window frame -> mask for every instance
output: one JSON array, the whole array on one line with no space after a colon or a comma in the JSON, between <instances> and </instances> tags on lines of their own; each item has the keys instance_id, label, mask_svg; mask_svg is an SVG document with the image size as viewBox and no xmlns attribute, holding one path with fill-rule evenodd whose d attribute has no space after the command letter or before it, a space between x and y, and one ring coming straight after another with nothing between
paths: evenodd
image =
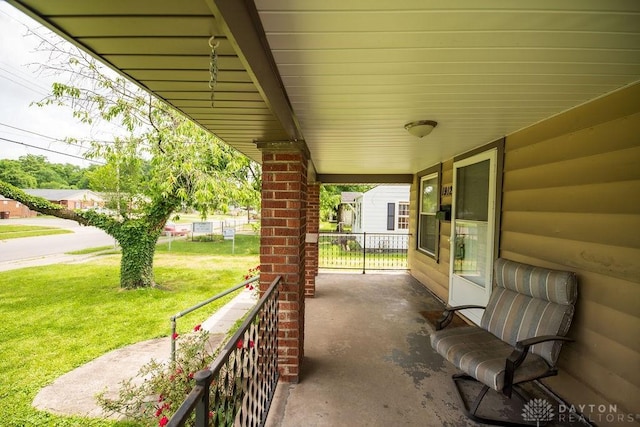
<instances>
[{"instance_id":1,"label":"window frame","mask_svg":"<svg viewBox=\"0 0 640 427\"><path fill-rule=\"evenodd\" d=\"M409 230L410 226L410 203L405 201L400 201L397 203L397 207L396 230Z\"/></svg>"},{"instance_id":2,"label":"window frame","mask_svg":"<svg viewBox=\"0 0 640 427\"><path fill-rule=\"evenodd\" d=\"M439 262L440 228L440 221L437 216L437 213L440 209L441 204L442 170L441 163L417 173L417 194L416 201L417 205L416 212L416 250L421 253ZM425 182L434 179L436 180L436 206L434 212L422 212L422 202L423 186ZM421 245L422 227L426 225L426 216L432 217L435 222L435 235L433 251L426 247Z\"/></svg>"}]
</instances>

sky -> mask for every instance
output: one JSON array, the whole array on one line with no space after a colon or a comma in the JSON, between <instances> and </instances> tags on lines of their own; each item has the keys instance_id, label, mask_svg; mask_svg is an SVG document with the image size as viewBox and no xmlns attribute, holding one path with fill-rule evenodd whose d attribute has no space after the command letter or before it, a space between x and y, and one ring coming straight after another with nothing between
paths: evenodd
<instances>
[{"instance_id":1,"label":"sky","mask_svg":"<svg viewBox=\"0 0 640 427\"><path fill-rule=\"evenodd\" d=\"M43 54L35 51L40 40L37 36L27 35L28 27L40 35L49 34L47 30L5 2L0 0L0 159L16 159L27 154L44 155L53 163L69 163L85 167L93 163L81 159L83 148L71 146L64 142L64 138L71 137L82 139L92 138L105 139L106 130L82 124L72 117L71 111L63 107L38 107L30 104L43 98L48 94L52 83L56 80L51 76L43 76L38 70L37 63L44 61ZM56 154L50 151L60 152L68 155Z\"/></svg>"}]
</instances>

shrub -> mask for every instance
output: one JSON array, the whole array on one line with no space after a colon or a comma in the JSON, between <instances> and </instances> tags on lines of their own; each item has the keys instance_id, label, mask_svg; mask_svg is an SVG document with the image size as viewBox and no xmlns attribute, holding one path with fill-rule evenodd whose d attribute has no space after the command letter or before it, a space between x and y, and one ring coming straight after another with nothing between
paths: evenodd
<instances>
[{"instance_id":1,"label":"shrub","mask_svg":"<svg viewBox=\"0 0 640 427\"><path fill-rule=\"evenodd\" d=\"M161 363L154 360L143 366L135 377L122 382L117 398L111 399L106 396L106 391L99 393L96 397L99 404L107 414L117 414L138 422L145 426L163 426L177 410L195 385L194 375L197 371L208 368L217 352L209 342L209 333L197 325L192 333L181 336L176 335L171 338L178 341L175 362Z\"/></svg>"}]
</instances>

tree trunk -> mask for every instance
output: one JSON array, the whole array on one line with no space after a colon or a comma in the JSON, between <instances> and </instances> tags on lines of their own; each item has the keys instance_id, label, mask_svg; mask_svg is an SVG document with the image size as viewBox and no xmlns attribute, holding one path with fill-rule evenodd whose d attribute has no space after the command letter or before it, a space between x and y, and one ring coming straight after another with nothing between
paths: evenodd
<instances>
[{"instance_id":1,"label":"tree trunk","mask_svg":"<svg viewBox=\"0 0 640 427\"><path fill-rule=\"evenodd\" d=\"M121 287L125 289L130 289L150 287L155 286L153 270L153 260L158 236L154 233L137 233L139 238L129 238L123 239L119 242L122 250L121 262L120 283Z\"/></svg>"}]
</instances>

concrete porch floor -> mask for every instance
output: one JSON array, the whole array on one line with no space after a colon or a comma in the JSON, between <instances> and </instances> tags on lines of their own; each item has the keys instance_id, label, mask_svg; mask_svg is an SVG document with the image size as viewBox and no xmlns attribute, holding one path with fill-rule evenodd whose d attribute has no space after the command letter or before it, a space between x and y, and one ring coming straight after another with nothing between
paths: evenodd
<instances>
[{"instance_id":1,"label":"concrete porch floor","mask_svg":"<svg viewBox=\"0 0 640 427\"><path fill-rule=\"evenodd\" d=\"M267 421L268 427L359 426L471 426L478 424L467 419L462 410L450 376L458 371L431 349L429 334L434 330L420 312L441 310L443 305L429 293L426 288L407 274L338 274L324 273L317 277L315 298L306 299L305 354L299 384L279 383ZM496 395L488 401L491 411L483 414L492 416L509 414L510 419L521 421L522 405L515 399L509 401ZM536 393L535 397L543 397L557 407L552 397ZM478 389L468 390L468 396L475 397Z\"/></svg>"}]
</instances>

